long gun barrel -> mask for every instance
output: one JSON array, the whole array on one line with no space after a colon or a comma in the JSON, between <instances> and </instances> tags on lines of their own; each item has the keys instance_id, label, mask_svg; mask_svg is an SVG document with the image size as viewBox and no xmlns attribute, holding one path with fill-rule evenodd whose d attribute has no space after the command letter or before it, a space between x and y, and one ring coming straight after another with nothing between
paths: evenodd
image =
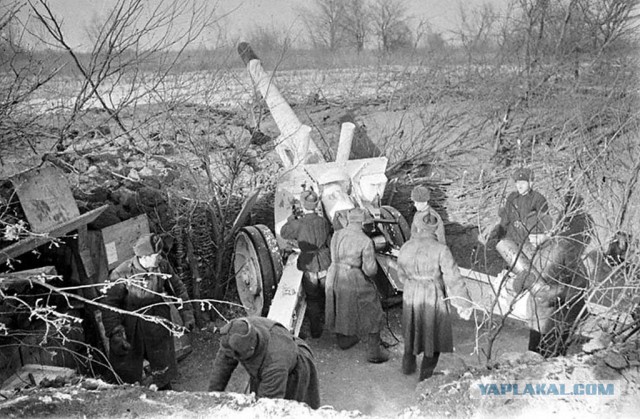
<instances>
[{"instance_id":1,"label":"long gun barrel","mask_svg":"<svg viewBox=\"0 0 640 419\"><path fill-rule=\"evenodd\" d=\"M280 93L273 80L264 70L259 59L247 42L241 42L238 46L238 52L247 68L254 85L261 94L267 104L280 132L280 136L277 141L276 149L285 167L290 168L301 164L326 162L317 145L310 138L311 127L301 123L287 102Z\"/></svg>"}]
</instances>

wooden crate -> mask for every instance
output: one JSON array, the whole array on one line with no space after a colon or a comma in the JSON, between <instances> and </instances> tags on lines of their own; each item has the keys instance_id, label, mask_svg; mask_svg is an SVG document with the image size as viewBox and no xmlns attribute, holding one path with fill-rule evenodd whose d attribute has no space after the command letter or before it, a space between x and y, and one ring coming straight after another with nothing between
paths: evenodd
<instances>
[{"instance_id":1,"label":"wooden crate","mask_svg":"<svg viewBox=\"0 0 640 419\"><path fill-rule=\"evenodd\" d=\"M96 219L108 206L104 205L81 215L68 183L61 170L49 164L15 175L11 180L32 232L40 234L30 236L0 250L0 264L4 264L9 259L17 257L38 247L48 242L53 238L60 237L77 229L82 239L86 230L86 225ZM83 249L84 244L83 240L79 239L79 249Z\"/></svg>"},{"instance_id":2,"label":"wooden crate","mask_svg":"<svg viewBox=\"0 0 640 419\"><path fill-rule=\"evenodd\" d=\"M12 180L16 193L33 232L38 233L46 233L58 225L78 217L80 214L68 183L62 172L54 166L47 165L16 175Z\"/></svg>"},{"instance_id":3,"label":"wooden crate","mask_svg":"<svg viewBox=\"0 0 640 419\"><path fill-rule=\"evenodd\" d=\"M105 228L101 230L108 264L108 269L112 270L124 261L134 256L133 247L135 243L141 235L148 234L150 232L148 219L145 213L141 215L122 222Z\"/></svg>"}]
</instances>

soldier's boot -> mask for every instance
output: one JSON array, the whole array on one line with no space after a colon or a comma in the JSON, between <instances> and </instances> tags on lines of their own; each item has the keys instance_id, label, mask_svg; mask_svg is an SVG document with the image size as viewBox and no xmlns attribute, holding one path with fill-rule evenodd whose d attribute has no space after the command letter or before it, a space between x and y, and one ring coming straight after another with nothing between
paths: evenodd
<instances>
[{"instance_id":1,"label":"soldier's boot","mask_svg":"<svg viewBox=\"0 0 640 419\"><path fill-rule=\"evenodd\" d=\"M423 356L420 372L419 381L422 381L431 377L437 365L439 358L439 353L435 351L432 357Z\"/></svg>"},{"instance_id":2,"label":"soldier's boot","mask_svg":"<svg viewBox=\"0 0 640 419\"><path fill-rule=\"evenodd\" d=\"M404 353L402 363L402 370L403 374L408 375L409 375L415 372L417 367L416 360L416 356L411 353Z\"/></svg>"},{"instance_id":3,"label":"soldier's boot","mask_svg":"<svg viewBox=\"0 0 640 419\"><path fill-rule=\"evenodd\" d=\"M367 361L371 363L383 363L389 360L389 351L382 346L381 338L379 333L371 333L369 335L367 344L368 350L368 354Z\"/></svg>"},{"instance_id":4,"label":"soldier's boot","mask_svg":"<svg viewBox=\"0 0 640 419\"><path fill-rule=\"evenodd\" d=\"M356 336L349 336L341 334L337 334L337 342L339 347L344 350L351 348L359 342L359 338Z\"/></svg>"},{"instance_id":5,"label":"soldier's boot","mask_svg":"<svg viewBox=\"0 0 640 419\"><path fill-rule=\"evenodd\" d=\"M528 350L531 351L535 352L540 353L542 352L540 347L541 339L541 333L536 330L532 329L529 330L529 335Z\"/></svg>"},{"instance_id":6,"label":"soldier's boot","mask_svg":"<svg viewBox=\"0 0 640 419\"><path fill-rule=\"evenodd\" d=\"M322 308L323 306L321 301L313 300L308 302L307 310L307 314L309 321L310 329L310 333L312 338L317 339L321 337L323 332L323 320L324 314Z\"/></svg>"}]
</instances>

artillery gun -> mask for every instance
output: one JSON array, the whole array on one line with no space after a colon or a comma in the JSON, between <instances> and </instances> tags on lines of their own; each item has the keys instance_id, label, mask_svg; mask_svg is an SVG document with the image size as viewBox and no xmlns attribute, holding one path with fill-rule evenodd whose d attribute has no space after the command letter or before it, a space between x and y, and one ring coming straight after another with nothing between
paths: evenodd
<instances>
[{"instance_id":1,"label":"artillery gun","mask_svg":"<svg viewBox=\"0 0 640 419\"><path fill-rule=\"evenodd\" d=\"M393 207L380 205L387 182L386 172L387 157L373 157L349 160L355 125L349 122L342 124L335 161L327 161L310 136L311 128L302 124L262 67L261 62L247 43L239 43L238 50L255 87L263 97L280 132L276 142L276 151L282 161L284 169L278 180L274 201L274 232L264 225L247 226L241 229L235 239L234 268L238 293L248 315L266 316L281 323L297 335L302 324L306 307L302 285L302 272L296 268L297 254L292 244L280 236L280 230L294 210L304 188L313 188L321 198L321 212L337 229L344 226L348 209L359 207L364 208L369 216L366 232L373 240L379 269L374 279L385 303L400 301L403 287L396 270L398 250L410 236L410 227L402 215ZM515 294L508 291L513 281L513 274L494 276L469 269L460 268L461 275L466 278L471 298L476 304L502 316L507 316L520 321L527 321L527 304L531 294L527 291ZM602 267L606 265L592 256L584 259L589 277L599 279L611 276ZM587 305L590 312L607 314L607 308L588 300ZM505 259L510 266L515 262L513 249L506 249Z\"/></svg>"},{"instance_id":2,"label":"artillery gun","mask_svg":"<svg viewBox=\"0 0 640 419\"><path fill-rule=\"evenodd\" d=\"M328 162L310 136L311 128L302 124L263 68L259 59L247 43L239 43L238 50L255 87L262 95L280 132L275 149L283 164L283 171L278 180L274 201L274 233L265 225L246 226L236 235L234 253L234 270L239 297L249 315L266 316L281 323L297 334L300 329L306 307L304 293L301 286L302 274L296 267L298 254L293 244L281 237L280 230L294 210L304 188L312 188L321 198L320 212L338 229L346 226L346 211L356 207L364 208L369 216L365 231L374 243L379 269L375 281L385 301L389 303L400 301L403 286L396 272L397 251L410 235L410 228L404 217L393 207L380 205L387 181L386 173L387 157L377 157L349 160L355 125L349 121L342 125L335 161Z\"/></svg>"}]
</instances>

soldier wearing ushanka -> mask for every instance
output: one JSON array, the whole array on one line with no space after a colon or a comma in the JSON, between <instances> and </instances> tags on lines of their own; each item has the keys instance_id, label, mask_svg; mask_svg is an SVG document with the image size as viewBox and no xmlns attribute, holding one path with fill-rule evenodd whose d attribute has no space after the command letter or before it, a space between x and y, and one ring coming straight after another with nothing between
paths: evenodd
<instances>
[{"instance_id":1,"label":"soldier wearing ushanka","mask_svg":"<svg viewBox=\"0 0 640 419\"><path fill-rule=\"evenodd\" d=\"M307 304L306 314L310 324L311 337L318 338L322 335L325 304L325 281L328 268L331 262L330 246L332 230L331 225L327 219L319 215L316 211L319 200L318 194L311 190L305 190L300 196L303 208L303 215L299 218L292 214L281 228L281 236L286 239L295 240L301 251L297 261L297 268L303 272L303 288L305 292Z\"/></svg>"}]
</instances>

